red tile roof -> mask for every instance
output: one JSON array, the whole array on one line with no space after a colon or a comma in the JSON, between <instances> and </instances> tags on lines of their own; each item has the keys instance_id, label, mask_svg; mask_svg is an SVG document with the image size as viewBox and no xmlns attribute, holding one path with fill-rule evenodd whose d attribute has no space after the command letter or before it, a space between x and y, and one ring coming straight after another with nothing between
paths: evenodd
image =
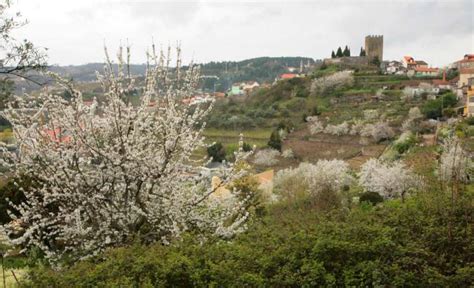
<instances>
[{"instance_id":1,"label":"red tile roof","mask_svg":"<svg viewBox=\"0 0 474 288\"><path fill-rule=\"evenodd\" d=\"M280 77L282 79L291 79L296 77L297 75L298 74L288 73L284 73L286 74L281 74Z\"/></svg>"}]
</instances>

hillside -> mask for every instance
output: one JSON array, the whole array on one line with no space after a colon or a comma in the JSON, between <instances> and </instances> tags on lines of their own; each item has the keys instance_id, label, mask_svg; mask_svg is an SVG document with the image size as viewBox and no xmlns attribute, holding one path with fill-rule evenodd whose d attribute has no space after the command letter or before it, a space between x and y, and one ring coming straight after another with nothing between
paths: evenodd
<instances>
[{"instance_id":1,"label":"hillside","mask_svg":"<svg viewBox=\"0 0 474 288\"><path fill-rule=\"evenodd\" d=\"M303 57L261 57L239 61L234 61L198 63L201 69L201 75L203 79L201 88L209 92L219 91L224 93L234 82L249 81L256 81L260 83L271 83L279 75L288 71L286 67L294 67L299 68L301 63L305 65L313 65L315 61L311 58ZM65 77L72 79L77 82L92 82L96 81L96 71L101 72L104 67L104 63L89 63L84 65L50 66L48 69ZM130 71L132 75L144 75L146 68L146 64L130 64ZM37 85L20 80L16 86L17 91L22 91L22 87L27 91L31 91L39 88ZM43 76L33 75L34 79L40 82L48 81ZM117 65L114 65L114 69L117 69Z\"/></svg>"}]
</instances>

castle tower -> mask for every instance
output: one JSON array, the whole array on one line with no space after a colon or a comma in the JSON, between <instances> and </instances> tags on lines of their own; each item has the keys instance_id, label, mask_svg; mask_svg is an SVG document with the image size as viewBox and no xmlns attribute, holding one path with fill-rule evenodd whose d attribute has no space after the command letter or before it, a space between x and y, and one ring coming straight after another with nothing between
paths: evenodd
<instances>
[{"instance_id":1,"label":"castle tower","mask_svg":"<svg viewBox=\"0 0 474 288\"><path fill-rule=\"evenodd\" d=\"M369 35L365 37L365 46L366 56L368 57L368 61L373 61L374 58L378 58L379 62L383 61L383 35Z\"/></svg>"}]
</instances>

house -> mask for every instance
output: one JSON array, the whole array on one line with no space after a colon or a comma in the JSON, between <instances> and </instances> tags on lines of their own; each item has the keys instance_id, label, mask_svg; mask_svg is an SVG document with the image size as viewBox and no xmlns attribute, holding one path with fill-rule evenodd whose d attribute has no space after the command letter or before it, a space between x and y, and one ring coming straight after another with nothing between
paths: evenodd
<instances>
[{"instance_id":1,"label":"house","mask_svg":"<svg viewBox=\"0 0 474 288\"><path fill-rule=\"evenodd\" d=\"M385 61L381 63L381 68L384 72L384 74L394 74L399 75L404 74L406 73L406 69L403 64L402 62L396 61Z\"/></svg>"},{"instance_id":2,"label":"house","mask_svg":"<svg viewBox=\"0 0 474 288\"><path fill-rule=\"evenodd\" d=\"M235 95L243 95L245 94L244 91L241 86L240 83L235 83L237 84L233 84L230 89L229 94L230 95L234 96Z\"/></svg>"},{"instance_id":3,"label":"house","mask_svg":"<svg viewBox=\"0 0 474 288\"><path fill-rule=\"evenodd\" d=\"M254 89L258 88L260 86L258 82L254 81L248 81L250 82L245 82L242 87L244 91L252 91Z\"/></svg>"},{"instance_id":4,"label":"house","mask_svg":"<svg viewBox=\"0 0 474 288\"><path fill-rule=\"evenodd\" d=\"M439 69L437 68L423 67L419 66L421 67L415 67L414 71L414 75L417 76L437 76L439 73Z\"/></svg>"},{"instance_id":5,"label":"house","mask_svg":"<svg viewBox=\"0 0 474 288\"><path fill-rule=\"evenodd\" d=\"M464 110L464 116L470 117L474 116L474 78L471 78L470 81L470 85L467 90L466 100Z\"/></svg>"},{"instance_id":6,"label":"house","mask_svg":"<svg viewBox=\"0 0 474 288\"><path fill-rule=\"evenodd\" d=\"M413 57L409 56L404 56L402 60L402 63L405 68L410 69L414 69L415 65L416 67L416 62Z\"/></svg>"},{"instance_id":7,"label":"house","mask_svg":"<svg viewBox=\"0 0 474 288\"><path fill-rule=\"evenodd\" d=\"M474 67L474 54L465 54L462 60L456 61L454 66L460 70L463 69L473 69Z\"/></svg>"},{"instance_id":8,"label":"house","mask_svg":"<svg viewBox=\"0 0 474 288\"><path fill-rule=\"evenodd\" d=\"M432 80L432 82L433 86L441 90L452 90L453 88L453 87L450 82L446 80L446 71L443 71L443 79L436 79Z\"/></svg>"}]
</instances>

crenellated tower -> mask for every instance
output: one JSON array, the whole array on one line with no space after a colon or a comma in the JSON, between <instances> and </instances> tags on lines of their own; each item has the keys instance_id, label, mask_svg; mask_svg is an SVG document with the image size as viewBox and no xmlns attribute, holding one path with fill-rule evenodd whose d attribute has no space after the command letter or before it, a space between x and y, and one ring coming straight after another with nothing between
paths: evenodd
<instances>
[{"instance_id":1,"label":"crenellated tower","mask_svg":"<svg viewBox=\"0 0 474 288\"><path fill-rule=\"evenodd\" d=\"M369 35L365 37L365 46L366 56L368 57L368 61L372 61L375 59L373 58L378 58L379 61L383 61L383 35Z\"/></svg>"}]
</instances>

